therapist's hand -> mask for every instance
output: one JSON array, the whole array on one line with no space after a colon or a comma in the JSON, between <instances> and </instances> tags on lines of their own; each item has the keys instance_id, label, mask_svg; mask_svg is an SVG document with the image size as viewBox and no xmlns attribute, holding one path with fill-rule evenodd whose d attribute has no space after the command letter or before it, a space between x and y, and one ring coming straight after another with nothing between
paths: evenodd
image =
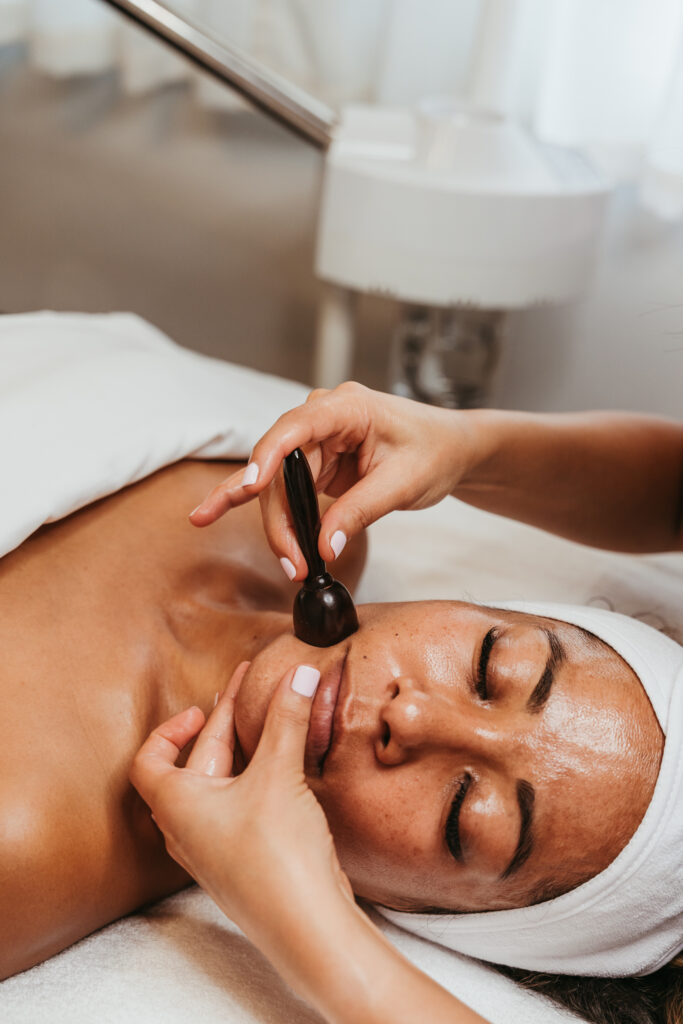
<instances>
[{"instance_id":1,"label":"therapist's hand","mask_svg":"<svg viewBox=\"0 0 683 1024\"><path fill-rule=\"evenodd\" d=\"M196 706L180 713L155 729L137 754L130 773L131 781L152 810L153 817L165 838L168 852L212 897L224 911L269 956L291 930L293 915L315 914L320 907L353 901L350 885L339 864L324 813L304 778L303 762L312 699L293 690L294 667L287 672L272 697L259 745L249 765L239 776L233 777L235 698L248 663L239 666L208 721ZM174 765L182 749L196 736L196 742L184 769Z\"/></svg>"},{"instance_id":2,"label":"therapist's hand","mask_svg":"<svg viewBox=\"0 0 683 1024\"><path fill-rule=\"evenodd\" d=\"M307 573L306 561L298 546L291 521L280 468L284 457L299 446L306 452L317 488L336 499L322 516L319 549L324 560L334 561L349 538L394 509L421 509L437 503L465 477L472 462L476 439L469 414L427 406L410 400L370 390L360 384L348 382L331 391L313 390L306 403L284 414L254 447L249 466L220 483L189 516L195 526L209 525L228 510L259 496L267 539L291 579L304 579Z\"/></svg>"},{"instance_id":3,"label":"therapist's hand","mask_svg":"<svg viewBox=\"0 0 683 1024\"><path fill-rule=\"evenodd\" d=\"M272 697L259 745L249 765L238 777L231 777L235 739L233 720L235 698L248 663L241 664L206 724L199 708L188 709L155 729L136 755L130 778L151 809L172 856L194 877L275 966L287 983L331 1024L385 1024L410 1024L419 1019L435 1024L488 1024L406 960L355 904L348 880L341 870L322 809L304 780L303 759L312 699L293 690L294 668L285 675ZM182 748L196 735L197 740L184 769L174 765Z\"/></svg>"}]
</instances>

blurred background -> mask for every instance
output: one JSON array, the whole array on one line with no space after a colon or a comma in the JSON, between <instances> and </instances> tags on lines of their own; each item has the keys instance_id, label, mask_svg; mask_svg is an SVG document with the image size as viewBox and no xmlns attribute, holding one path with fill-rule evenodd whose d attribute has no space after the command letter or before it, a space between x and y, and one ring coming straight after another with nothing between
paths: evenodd
<instances>
[{"instance_id":1,"label":"blurred background","mask_svg":"<svg viewBox=\"0 0 683 1024\"><path fill-rule=\"evenodd\" d=\"M0 0L0 312L38 310L135 311L191 349L314 384L321 312L342 295L350 375L375 388L406 387L406 361L418 343L431 348L418 351L422 384L443 404L458 404L433 365L461 328L457 289L444 299L380 283L370 274L366 287L334 279L321 251L321 205L331 159L353 160L353 153L313 148L172 52L99 0ZM329 105L346 125L349 110L361 110L372 127L374 111L397 111L405 124L423 126L426 97L439 97L442 123L485 117L518 131L528 171L538 150L556 169L559 150L580 154L605 204L595 208L595 244L576 294L499 299L494 289L486 303L463 296L465 314L507 311L496 354L474 399L529 410L624 408L681 416L683 407L683 2L676 0L177 0L169 6ZM477 167L463 178L460 135L445 158L437 152L446 135L430 135L421 190L474 195L479 187L535 198L538 179L526 185L498 148L493 185ZM422 168L420 147L389 153L378 129L361 154L392 174ZM476 342L466 341L455 365L467 374L489 340L477 319ZM476 232L468 220L470 236L450 228L454 242L474 249ZM561 201L569 177L559 170L549 186ZM409 245L416 229L398 215L395 225ZM491 220L505 242L506 223L491 205ZM527 204L524 216L532 234L538 222Z\"/></svg>"}]
</instances>

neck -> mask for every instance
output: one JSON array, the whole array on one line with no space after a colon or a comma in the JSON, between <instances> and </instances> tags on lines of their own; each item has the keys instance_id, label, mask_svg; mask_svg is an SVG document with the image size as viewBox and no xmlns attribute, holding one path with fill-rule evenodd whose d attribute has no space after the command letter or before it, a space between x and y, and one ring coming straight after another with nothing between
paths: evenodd
<instances>
[{"instance_id":1,"label":"neck","mask_svg":"<svg viewBox=\"0 0 683 1024\"><path fill-rule=\"evenodd\" d=\"M278 611L240 607L234 603L222 603L195 597L179 601L172 611L167 613L167 622L173 648L171 663L174 669L165 683L169 715L193 704L198 706L208 715L213 705L216 694L224 691L236 667L244 660L250 660L269 643L277 637L292 630L292 614Z\"/></svg>"}]
</instances>

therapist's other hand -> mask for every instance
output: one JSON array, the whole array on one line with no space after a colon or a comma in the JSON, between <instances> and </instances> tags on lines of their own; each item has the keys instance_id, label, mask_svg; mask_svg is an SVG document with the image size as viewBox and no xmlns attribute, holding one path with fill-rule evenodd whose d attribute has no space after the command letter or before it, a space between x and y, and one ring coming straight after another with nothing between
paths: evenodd
<instances>
[{"instance_id":1,"label":"therapist's other hand","mask_svg":"<svg viewBox=\"0 0 683 1024\"><path fill-rule=\"evenodd\" d=\"M223 696L206 722L200 708L189 708L155 728L136 755L129 778L152 810L153 817L165 838L168 852L211 896L230 918L266 953L287 929L293 914L315 913L316 904L352 898L350 885L339 864L325 815L304 777L303 762L312 698L296 691L297 679L315 683L316 670L308 668L296 677L294 667L286 673L272 697L260 742L249 765L239 776L232 776L235 743L234 710L236 695L249 663L242 663L235 672ZM174 765L182 749L196 736L196 742L184 768Z\"/></svg>"},{"instance_id":2,"label":"therapist's other hand","mask_svg":"<svg viewBox=\"0 0 683 1024\"><path fill-rule=\"evenodd\" d=\"M340 554L348 539L393 510L421 509L437 503L464 478L473 459L474 437L469 416L368 389L350 381L330 391L320 389L312 392L304 404L282 415L255 446L248 466L219 484L189 516L196 526L208 526L228 510L259 496L265 530L270 544L291 579L304 579L308 569L295 537L280 471L283 458L297 447L302 447L308 458L317 489L336 499L322 515L319 548L322 558L331 562Z\"/></svg>"}]
</instances>

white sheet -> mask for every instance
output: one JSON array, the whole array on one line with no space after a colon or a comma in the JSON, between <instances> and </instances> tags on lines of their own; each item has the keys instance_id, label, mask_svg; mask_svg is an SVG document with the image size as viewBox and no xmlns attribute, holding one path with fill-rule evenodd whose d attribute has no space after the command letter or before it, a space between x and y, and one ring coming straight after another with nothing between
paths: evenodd
<instances>
[{"instance_id":1,"label":"white sheet","mask_svg":"<svg viewBox=\"0 0 683 1024\"><path fill-rule=\"evenodd\" d=\"M320 1019L291 994L264 960L200 890L193 888L106 928L49 961L0 985L0 1017L5 1024L110 1024L187 1024L188 1019L235 1024L301 1024ZM448 500L426 512L393 514L373 529L369 565L360 589L362 600L391 600L448 597L489 601L528 597L581 602L605 598L618 609L683 629L680 595L683 581L683 556L627 557L594 552ZM164 387L155 396L159 429L145 430L143 411L129 397L124 416L141 424L144 431L123 462L116 459L116 444L110 450L119 478L138 479L162 464L203 448L213 457L221 457L221 444L233 445L227 455L246 455L263 426L255 420L256 435L242 437L243 450L236 450L228 406L220 391L240 379L240 408L277 416L276 403L287 396L267 377L268 403L257 402L260 376L187 354L171 349L164 371ZM377 919L378 923L402 951L439 982L464 999L494 1024L557 1024L576 1019L479 964L404 933ZM57 330L78 328L81 347L106 326L105 318L92 318L93 336L84 317L58 324L51 314L42 323L44 345ZM130 332L120 316L111 326L126 345L135 345L135 336L157 337L157 359L170 343L136 318L130 318ZM43 423L43 435L58 423L57 393L51 395L51 420ZM186 414L184 389L190 382L200 400ZM202 439L187 423L206 415L207 436ZM73 488L70 501L88 502L83 484ZM128 393L144 403L144 392L132 382ZM124 383L104 377L101 388L123 387ZM112 423L98 435L108 444ZM297 402L297 385L283 384ZM109 375L122 362L106 360ZM99 422L97 403L90 402L91 415ZM36 358L40 347L36 334L31 340ZM70 510L63 492L59 508ZM4 320L0 317L0 362ZM28 385L33 386L33 371L26 370ZM29 435L39 448L40 432ZM111 417L112 403L104 403L107 417ZM30 335L39 325L23 325ZM16 431L11 435L18 448L21 440ZM68 382L68 373L51 377ZM68 401L77 399L70 386ZM0 511L0 533L5 513Z\"/></svg>"},{"instance_id":2,"label":"white sheet","mask_svg":"<svg viewBox=\"0 0 683 1024\"><path fill-rule=\"evenodd\" d=\"M303 401L308 391L304 386L192 353L174 344L158 330L132 314L56 314L46 313L0 316L0 461L5 499L0 515L0 556L13 548L43 523L62 518L78 508L153 473L161 467L188 456L200 458L245 458L256 440L284 410Z\"/></svg>"}]
</instances>

